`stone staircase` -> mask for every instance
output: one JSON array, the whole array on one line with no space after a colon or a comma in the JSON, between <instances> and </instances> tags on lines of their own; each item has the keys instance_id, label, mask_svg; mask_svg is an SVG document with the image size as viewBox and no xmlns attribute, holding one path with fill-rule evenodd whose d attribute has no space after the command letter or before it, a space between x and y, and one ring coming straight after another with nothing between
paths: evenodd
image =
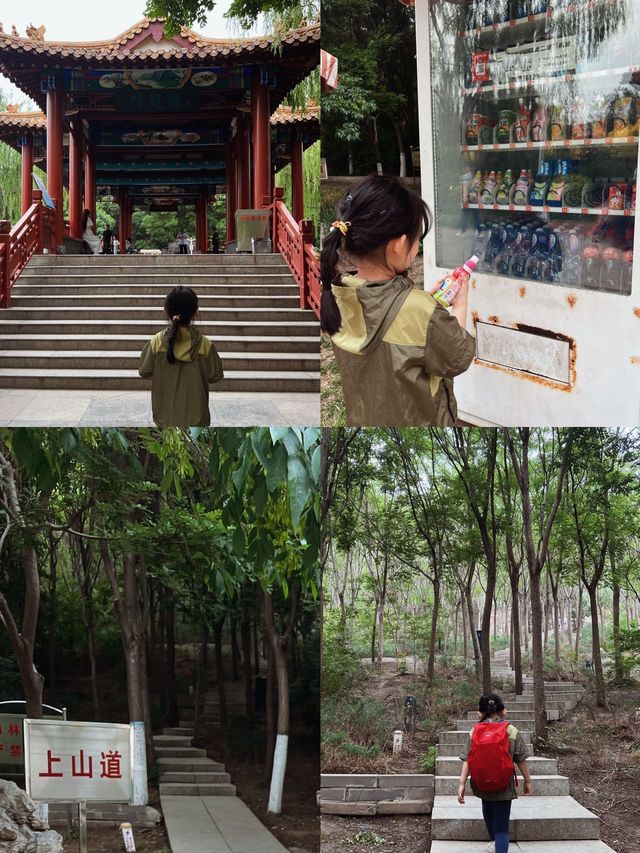
<instances>
[{"instance_id":1,"label":"stone staircase","mask_svg":"<svg viewBox=\"0 0 640 853\"><path fill-rule=\"evenodd\" d=\"M226 771L224 765L207 757L206 750L190 745L195 731L186 724L177 728L164 728L162 734L154 736L154 742L158 766L160 771L159 790L161 798L167 796L235 796L236 791L235 785L231 784L230 777Z\"/></svg>"},{"instance_id":2,"label":"stone staircase","mask_svg":"<svg viewBox=\"0 0 640 853\"><path fill-rule=\"evenodd\" d=\"M533 795L522 797L522 781L520 782L519 797L512 805L510 851L525 853L614 853L600 838L599 819L570 796L569 779L558 774L557 759L534 756L528 760L533 786ZM458 755L469 739L468 733L478 719L475 709L455 723L455 730L440 732L437 750L434 805L431 824L432 838L431 853L479 853L486 850L488 837L482 816L480 799L474 797L467 784L468 797L464 806L457 803L457 791L462 764ZM547 718L559 719L578 704L583 694L583 686L564 682L545 682ZM508 719L518 728L527 744L532 743L533 711L532 679L525 679L523 694L505 701ZM499 659L496 669L506 671L508 664L508 650L506 664Z\"/></svg>"},{"instance_id":3,"label":"stone staircase","mask_svg":"<svg viewBox=\"0 0 640 853\"><path fill-rule=\"evenodd\" d=\"M199 328L215 342L225 368L225 379L215 386L218 391L319 392L319 325L313 312L299 309L299 290L283 258L278 254L264 255L126 256L34 255L12 290L12 308L0 313L0 388L88 389L93 390L143 390L151 385L137 375L140 350L149 338L164 327L163 302L170 289L178 284L193 287L200 299Z\"/></svg>"}]
</instances>

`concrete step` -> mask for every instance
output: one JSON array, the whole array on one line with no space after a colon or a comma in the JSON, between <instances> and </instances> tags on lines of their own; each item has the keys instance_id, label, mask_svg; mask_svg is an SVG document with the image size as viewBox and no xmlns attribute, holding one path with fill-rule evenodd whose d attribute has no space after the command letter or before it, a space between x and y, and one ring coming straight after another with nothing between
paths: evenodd
<instances>
[{"instance_id":1,"label":"concrete step","mask_svg":"<svg viewBox=\"0 0 640 853\"><path fill-rule=\"evenodd\" d=\"M524 728L531 729L533 722L533 715L521 717L518 715L514 716L510 715L508 721L514 725L518 729ZM470 731L478 722L477 717L475 720L471 719L461 720L456 720L456 731Z\"/></svg>"},{"instance_id":2,"label":"concrete step","mask_svg":"<svg viewBox=\"0 0 640 853\"><path fill-rule=\"evenodd\" d=\"M616 853L603 842L594 840L570 841L556 841L511 842L509 846L509 853ZM486 853L487 847L487 841L447 841L440 840L431 842L430 853Z\"/></svg>"},{"instance_id":3,"label":"concrete step","mask_svg":"<svg viewBox=\"0 0 640 853\"><path fill-rule=\"evenodd\" d=\"M153 305L162 304L168 292L168 288L165 284L135 283L135 290L132 284L119 282L111 284L72 283L66 278L54 287L38 283L41 276L34 276L35 282L28 285L16 283L12 289L12 307L22 304L40 304L39 300L50 300L55 304L69 304L67 300L86 299L89 304L107 304L133 297L154 300ZM296 283L269 283L262 281L257 276L244 283L223 284L207 277L207 282L198 283L197 292L200 303L209 298L227 298L287 297L299 300L299 289Z\"/></svg>"},{"instance_id":4,"label":"concrete step","mask_svg":"<svg viewBox=\"0 0 640 853\"><path fill-rule=\"evenodd\" d=\"M160 782L164 783L216 784L230 784L230 775L225 772L186 772L180 771L176 772L168 771L160 774Z\"/></svg>"},{"instance_id":5,"label":"concrete step","mask_svg":"<svg viewBox=\"0 0 640 853\"><path fill-rule=\"evenodd\" d=\"M139 355L142 349L149 339L149 335L104 334L86 335L80 334L58 334L54 336L43 334L9 335L0 333L0 351L34 350L38 349L62 351L89 350L132 351ZM292 337L269 335L248 337L239 335L217 335L215 340L218 350L226 352L256 352L261 353L276 352L281 353L310 352L315 354L319 352L318 338L310 335ZM3 323L0 315L0 329Z\"/></svg>"},{"instance_id":6,"label":"concrete step","mask_svg":"<svg viewBox=\"0 0 640 853\"><path fill-rule=\"evenodd\" d=\"M570 784L568 778L557 774L551 775L539 775L532 779L532 796L569 796L570 792ZM446 796L457 796L459 777L455 776L435 776L435 794ZM467 794L473 797L469 783L467 783ZM522 782L519 788L519 794L522 794Z\"/></svg>"},{"instance_id":7,"label":"concrete step","mask_svg":"<svg viewBox=\"0 0 640 853\"><path fill-rule=\"evenodd\" d=\"M192 736L186 734L172 735L163 734L161 735L156 735L152 738L156 747L190 747L191 745Z\"/></svg>"},{"instance_id":8,"label":"concrete step","mask_svg":"<svg viewBox=\"0 0 640 853\"><path fill-rule=\"evenodd\" d=\"M145 318L137 319L69 319L62 315L55 319L6 319L3 312L0 316L0 335L21 335L28 334L55 335L62 334L67 335L75 333L105 335L112 334L121 335L125 334L146 335L148 339L164 328L162 320ZM290 332L295 336L311 336L319 350L319 324L312 312L300 311L298 315L299 319L270 321L266 318L260 321L246 319L242 321L214 319L207 319L197 324L202 333L217 342L218 336L225 335L253 337L254 336L282 336Z\"/></svg>"},{"instance_id":9,"label":"concrete step","mask_svg":"<svg viewBox=\"0 0 640 853\"><path fill-rule=\"evenodd\" d=\"M222 763L214 761L206 757L167 757L159 756L157 762L158 766L161 773L168 772L186 772L190 773L209 772L225 772L225 767Z\"/></svg>"},{"instance_id":10,"label":"concrete step","mask_svg":"<svg viewBox=\"0 0 640 853\"><path fill-rule=\"evenodd\" d=\"M138 827L144 828L156 826L163 820L159 811L151 806L133 806L123 803L115 803L101 802L87 804L87 821L100 821L118 826L122 821L130 822ZM59 825L67 823L68 807L66 803L49 803L49 820L51 824ZM77 818L77 810L76 806L71 806L75 817Z\"/></svg>"},{"instance_id":11,"label":"concrete step","mask_svg":"<svg viewBox=\"0 0 640 853\"><path fill-rule=\"evenodd\" d=\"M186 796L196 797L219 796L235 796L236 792L236 787L232 784L203 784L181 783L166 783L160 782L159 787L160 796Z\"/></svg>"},{"instance_id":12,"label":"concrete step","mask_svg":"<svg viewBox=\"0 0 640 853\"><path fill-rule=\"evenodd\" d=\"M90 288L94 287L101 288L108 285L126 284L132 293L136 292L139 285L159 285L166 295L174 286L189 286L200 296L200 286L217 284L230 286L261 285L287 285L299 292L295 281L289 271L284 272L226 273L222 274L206 272L200 273L167 273L163 272L106 272L92 275L48 272L31 275L24 272L20 278L22 288L30 288L36 286L42 289L49 287L53 296L59 286L77 284ZM17 295L24 296L24 290Z\"/></svg>"},{"instance_id":13,"label":"concrete step","mask_svg":"<svg viewBox=\"0 0 640 853\"><path fill-rule=\"evenodd\" d=\"M179 735L193 737L194 731L192 727L179 726L177 727L169 727L163 728L162 735Z\"/></svg>"},{"instance_id":14,"label":"concrete step","mask_svg":"<svg viewBox=\"0 0 640 853\"><path fill-rule=\"evenodd\" d=\"M43 308L61 308L74 309L79 306L88 306L93 309L97 307L108 308L116 303L119 308L146 309L150 316L157 316L158 310L163 310L163 299L155 295L148 295L135 292L130 292L126 294L91 296L85 294L74 296L28 295L12 297L11 310ZM284 309L299 309L299 298L297 294L274 295L261 293L263 294L218 294L199 296L199 306L201 311L205 308L217 309L240 308L270 308L277 311Z\"/></svg>"},{"instance_id":15,"label":"concrete step","mask_svg":"<svg viewBox=\"0 0 640 853\"><path fill-rule=\"evenodd\" d=\"M554 775L558 773L557 759L532 756L527 762L531 776L548 775ZM462 761L456 756L443 756L436 759L436 773L441 776L454 776L459 779L462 766ZM521 776L519 768L516 767L517 773Z\"/></svg>"},{"instance_id":16,"label":"concrete step","mask_svg":"<svg viewBox=\"0 0 640 853\"><path fill-rule=\"evenodd\" d=\"M569 796L520 797L512 803L510 834L514 841L599 840L599 819ZM480 841L488 838L481 810L481 801L474 797L469 797L463 807L454 796L435 796L431 822L432 838L438 840Z\"/></svg>"},{"instance_id":17,"label":"concrete step","mask_svg":"<svg viewBox=\"0 0 640 853\"><path fill-rule=\"evenodd\" d=\"M449 744L454 746L463 745L467 743L469 739L469 735L468 731L452 730L454 731L447 730L439 733L439 746L445 746ZM521 729L520 732L524 739L525 743L531 743L531 730ZM453 753L449 752L441 754L450 755Z\"/></svg>"},{"instance_id":18,"label":"concrete step","mask_svg":"<svg viewBox=\"0 0 640 853\"><path fill-rule=\"evenodd\" d=\"M200 749L189 746L181 747L161 746L156 748L155 752L158 759L165 758L187 758L191 759L199 757L206 757L206 749Z\"/></svg>"},{"instance_id":19,"label":"concrete step","mask_svg":"<svg viewBox=\"0 0 640 853\"><path fill-rule=\"evenodd\" d=\"M49 306L42 308L11 308L9 319L14 322L37 320L53 320L60 319L66 322L76 320L91 321L146 321L160 323L160 329L165 321L161 304L155 311L145 306L113 306L109 307L81 305L77 307ZM216 308L200 308L199 328L210 322L276 322L285 323L300 322L306 314L298 307L281 309L254 307L238 308L224 306Z\"/></svg>"},{"instance_id":20,"label":"concrete step","mask_svg":"<svg viewBox=\"0 0 640 853\"><path fill-rule=\"evenodd\" d=\"M140 362L140 352L133 350L115 351L89 350L75 351L53 350L9 350L0 350L1 364L3 368L12 368L21 369L28 368L56 370L76 369L137 370ZM218 349L225 370L285 371L318 371L320 367L320 353L241 353L229 352Z\"/></svg>"},{"instance_id":21,"label":"concrete step","mask_svg":"<svg viewBox=\"0 0 640 853\"><path fill-rule=\"evenodd\" d=\"M201 266L210 267L230 265L237 266L258 266L276 264L287 264L279 253L259 254L255 255L248 253L225 254L213 255L206 254L198 255L164 254L156 255L91 255L35 255L30 259L28 267L83 266L89 263L96 267L113 265L115 262L119 265L135 267L154 266L163 266L168 262L178 264L185 267Z\"/></svg>"},{"instance_id":22,"label":"concrete step","mask_svg":"<svg viewBox=\"0 0 640 853\"><path fill-rule=\"evenodd\" d=\"M65 371L52 369L22 369L0 368L0 387L10 388L72 389L95 390L147 390L151 387L149 381L140 379L136 371L70 369ZM320 378L319 373L286 371L261 371L258 375L253 371L225 371L225 379L214 386L216 391L302 392L313 393L319 392Z\"/></svg>"}]
</instances>

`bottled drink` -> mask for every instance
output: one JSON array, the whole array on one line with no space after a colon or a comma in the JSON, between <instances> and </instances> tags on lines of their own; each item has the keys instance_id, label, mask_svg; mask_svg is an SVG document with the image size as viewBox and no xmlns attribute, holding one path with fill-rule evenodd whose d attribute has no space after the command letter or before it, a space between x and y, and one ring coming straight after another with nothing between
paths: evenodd
<instances>
[{"instance_id":1,"label":"bottled drink","mask_svg":"<svg viewBox=\"0 0 640 853\"><path fill-rule=\"evenodd\" d=\"M516 122L514 126L514 137L517 142L523 142L528 140L529 136L529 127L531 120L531 105L525 105L524 98L520 98Z\"/></svg>"},{"instance_id":2,"label":"bottled drink","mask_svg":"<svg viewBox=\"0 0 640 853\"><path fill-rule=\"evenodd\" d=\"M511 188L513 184L512 172L511 169L507 169L502 179L499 183L496 195L496 202L499 204L508 204Z\"/></svg>"},{"instance_id":3,"label":"bottled drink","mask_svg":"<svg viewBox=\"0 0 640 853\"><path fill-rule=\"evenodd\" d=\"M633 250L629 248L624 251L623 256L621 280L621 294L626 295L631 294L633 259Z\"/></svg>"},{"instance_id":4,"label":"bottled drink","mask_svg":"<svg viewBox=\"0 0 640 853\"><path fill-rule=\"evenodd\" d=\"M580 280L581 240L580 231L576 228L572 228L565 237L564 241L564 253L565 257L564 272L564 283L571 285L579 286Z\"/></svg>"},{"instance_id":5,"label":"bottled drink","mask_svg":"<svg viewBox=\"0 0 640 853\"><path fill-rule=\"evenodd\" d=\"M581 273L581 286L588 289L597 290L600 288L600 283L602 264L601 250L598 245L592 244L587 246L583 249Z\"/></svg>"},{"instance_id":6,"label":"bottled drink","mask_svg":"<svg viewBox=\"0 0 640 853\"><path fill-rule=\"evenodd\" d=\"M600 278L600 289L610 292L617 293L621 293L621 285L623 269L623 254L621 250L617 248L609 246L602 251L602 262Z\"/></svg>"},{"instance_id":7,"label":"bottled drink","mask_svg":"<svg viewBox=\"0 0 640 853\"><path fill-rule=\"evenodd\" d=\"M479 259L476 255L472 255L463 265L457 268L448 276L444 280L438 289L433 295L438 302L445 307L449 307L466 281L477 266Z\"/></svg>"},{"instance_id":8,"label":"bottled drink","mask_svg":"<svg viewBox=\"0 0 640 853\"><path fill-rule=\"evenodd\" d=\"M494 267L497 272L505 275L509 273L512 259L515 249L515 244L518 234L518 232L514 224L508 224L505 229L505 238L500 250L495 258Z\"/></svg>"},{"instance_id":9,"label":"bottled drink","mask_svg":"<svg viewBox=\"0 0 640 853\"><path fill-rule=\"evenodd\" d=\"M478 265L478 270L482 269L484 265L484 260L488 242L490 238L490 231L486 224L480 224L476 230L472 251L474 255L481 259Z\"/></svg>"},{"instance_id":10,"label":"bottled drink","mask_svg":"<svg viewBox=\"0 0 640 853\"><path fill-rule=\"evenodd\" d=\"M511 275L518 277L523 277L525 273L526 264L529 258L532 246L532 233L529 227L523 225L518 232L511 262L510 271Z\"/></svg>"},{"instance_id":11,"label":"bottled drink","mask_svg":"<svg viewBox=\"0 0 640 853\"><path fill-rule=\"evenodd\" d=\"M480 200L485 204L491 204L494 200L497 181L495 171L491 171L485 181Z\"/></svg>"},{"instance_id":12,"label":"bottled drink","mask_svg":"<svg viewBox=\"0 0 640 853\"><path fill-rule=\"evenodd\" d=\"M506 238L503 227L497 223L491 225L490 233L490 237L488 242L484 260L485 262L485 266L489 269L493 269L495 259L501 248L502 244Z\"/></svg>"}]
</instances>

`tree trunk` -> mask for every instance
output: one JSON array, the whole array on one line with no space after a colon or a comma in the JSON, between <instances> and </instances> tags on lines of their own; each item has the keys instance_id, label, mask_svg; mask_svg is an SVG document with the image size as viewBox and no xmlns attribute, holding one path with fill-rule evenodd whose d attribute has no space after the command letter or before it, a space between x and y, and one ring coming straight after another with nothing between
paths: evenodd
<instances>
[{"instance_id":1,"label":"tree trunk","mask_svg":"<svg viewBox=\"0 0 640 853\"><path fill-rule=\"evenodd\" d=\"M513 646L513 667L515 674L515 690L517 696L523 693L522 653L520 637L520 600L518 586L518 577L511 578L512 608L512 616L513 626L512 630Z\"/></svg>"},{"instance_id":2,"label":"tree trunk","mask_svg":"<svg viewBox=\"0 0 640 853\"><path fill-rule=\"evenodd\" d=\"M251 624L248 618L244 617L241 622L241 632L242 654L243 669L245 690L245 704L248 722L251 727L254 721L254 700L253 675L251 657Z\"/></svg>"},{"instance_id":3,"label":"tree trunk","mask_svg":"<svg viewBox=\"0 0 640 853\"><path fill-rule=\"evenodd\" d=\"M404 137L402 130L402 124L400 120L394 117L393 121L393 125L398 144L399 154L399 176L402 178L407 176L407 164Z\"/></svg>"},{"instance_id":4,"label":"tree trunk","mask_svg":"<svg viewBox=\"0 0 640 853\"><path fill-rule=\"evenodd\" d=\"M372 668L375 664L376 660L376 634L377 630L378 608L378 602L376 597L376 599L373 622L372 624L371 641L371 658Z\"/></svg>"},{"instance_id":5,"label":"tree trunk","mask_svg":"<svg viewBox=\"0 0 640 853\"><path fill-rule=\"evenodd\" d=\"M226 738L228 727L228 714L226 701L225 678L222 643L223 629L226 616L215 621L214 626L215 650L215 661L216 675L219 703L219 708L221 732L224 741Z\"/></svg>"},{"instance_id":6,"label":"tree trunk","mask_svg":"<svg viewBox=\"0 0 640 853\"><path fill-rule=\"evenodd\" d=\"M583 595L582 586L579 584L578 604L576 622L575 652L574 655L575 661L578 662L579 658L579 650L581 634L582 614Z\"/></svg>"},{"instance_id":7,"label":"tree trunk","mask_svg":"<svg viewBox=\"0 0 640 853\"><path fill-rule=\"evenodd\" d=\"M435 667L436 647L438 620L440 605L440 580L437 571L434 575L433 585L434 589L434 598L431 619L431 625L427 671L427 686L431 687L433 683Z\"/></svg>"},{"instance_id":8,"label":"tree trunk","mask_svg":"<svg viewBox=\"0 0 640 853\"><path fill-rule=\"evenodd\" d=\"M600 707L606 707L605 692L605 688L601 654L600 647L600 633L597 594L597 585L592 585L588 590L591 614L592 626L592 658L596 695L596 704Z\"/></svg>"},{"instance_id":9,"label":"tree trunk","mask_svg":"<svg viewBox=\"0 0 640 853\"><path fill-rule=\"evenodd\" d=\"M532 625L532 661L535 721L534 726L536 736L540 738L544 737L546 726L546 704L544 684L542 632L542 608L540 584L540 575L534 571L530 576L531 611Z\"/></svg>"},{"instance_id":10,"label":"tree trunk","mask_svg":"<svg viewBox=\"0 0 640 853\"><path fill-rule=\"evenodd\" d=\"M264 593L265 626L273 654L274 664L278 690L277 735L268 807L268 812L276 814L281 813L283 788L286 769L289 732L289 686L286 649L288 637L280 635L276 628L273 606L272 594ZM292 627L293 617L289 624L289 631Z\"/></svg>"},{"instance_id":11,"label":"tree trunk","mask_svg":"<svg viewBox=\"0 0 640 853\"><path fill-rule=\"evenodd\" d=\"M275 685L275 670L273 650L271 644L267 644L266 652L267 662L266 689L266 749L264 775L264 779L265 783L269 783L272 774L273 762L276 739L276 717L274 703L274 697L276 692Z\"/></svg>"},{"instance_id":12,"label":"tree trunk","mask_svg":"<svg viewBox=\"0 0 640 853\"><path fill-rule=\"evenodd\" d=\"M481 652L480 645L477 634L472 594L470 589L466 589L466 593L468 613L468 622L474 655L474 660L476 676L479 677L481 672Z\"/></svg>"},{"instance_id":13,"label":"tree trunk","mask_svg":"<svg viewBox=\"0 0 640 853\"><path fill-rule=\"evenodd\" d=\"M232 681L236 682L240 679L239 672L239 667L240 651L237 638L237 618L233 617L230 621L230 638L232 661Z\"/></svg>"},{"instance_id":14,"label":"tree trunk","mask_svg":"<svg viewBox=\"0 0 640 853\"><path fill-rule=\"evenodd\" d=\"M202 633L196 675L196 680L194 694L194 737L199 737L201 716L200 707L202 702L203 688L206 697L206 681L208 650L209 632L208 625L205 623L202 628Z\"/></svg>"},{"instance_id":15,"label":"tree trunk","mask_svg":"<svg viewBox=\"0 0 640 853\"><path fill-rule=\"evenodd\" d=\"M49 668L49 676L50 688L54 693L56 689L56 639L57 617L57 554L52 531L50 531L49 540L50 557L49 561L50 569L49 589L50 605L50 614L48 638Z\"/></svg>"},{"instance_id":16,"label":"tree trunk","mask_svg":"<svg viewBox=\"0 0 640 853\"><path fill-rule=\"evenodd\" d=\"M177 689L176 669L175 634L175 600L171 597L166 601L165 614L166 640L166 672L167 700L168 714L167 718L169 726L176 727L179 725L179 713Z\"/></svg>"}]
</instances>

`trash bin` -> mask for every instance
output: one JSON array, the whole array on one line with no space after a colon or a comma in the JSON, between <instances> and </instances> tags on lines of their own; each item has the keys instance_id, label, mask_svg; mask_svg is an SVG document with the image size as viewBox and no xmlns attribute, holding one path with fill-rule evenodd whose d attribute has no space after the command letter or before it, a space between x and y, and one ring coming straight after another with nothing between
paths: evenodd
<instances>
[{"instance_id":1,"label":"trash bin","mask_svg":"<svg viewBox=\"0 0 640 853\"><path fill-rule=\"evenodd\" d=\"M272 243L270 237L252 237L251 240L252 250L252 254L270 254L272 251Z\"/></svg>"},{"instance_id":2,"label":"trash bin","mask_svg":"<svg viewBox=\"0 0 640 853\"><path fill-rule=\"evenodd\" d=\"M252 252L252 238L264 238L269 236L270 211L263 209L245 209L236 211L236 252Z\"/></svg>"}]
</instances>

